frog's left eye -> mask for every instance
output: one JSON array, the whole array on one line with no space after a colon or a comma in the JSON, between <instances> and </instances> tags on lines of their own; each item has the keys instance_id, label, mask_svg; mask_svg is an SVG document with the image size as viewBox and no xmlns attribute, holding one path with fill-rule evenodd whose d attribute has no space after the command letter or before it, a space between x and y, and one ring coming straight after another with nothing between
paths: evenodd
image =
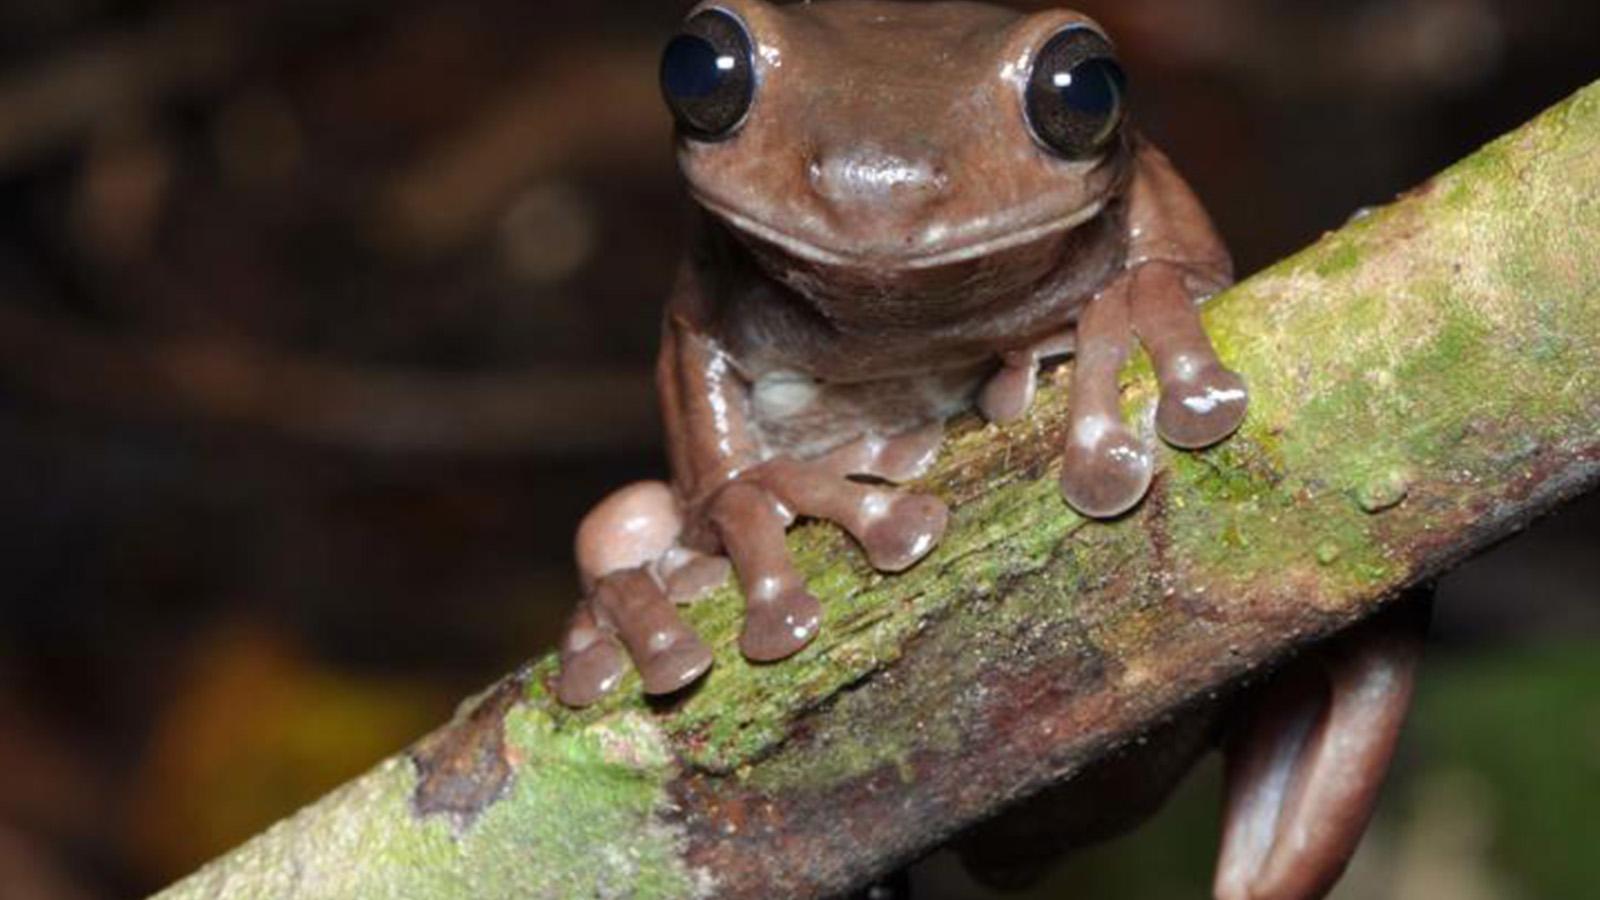
<instances>
[{"instance_id":1,"label":"frog's left eye","mask_svg":"<svg viewBox=\"0 0 1600 900\"><path fill-rule=\"evenodd\" d=\"M1039 143L1068 160L1088 159L1100 154L1115 135L1122 120L1126 76L1116 60L1112 46L1104 36L1085 26L1072 26L1051 37L1036 54L1025 92L1025 107L1029 126Z\"/></svg>"},{"instance_id":2,"label":"frog's left eye","mask_svg":"<svg viewBox=\"0 0 1600 900\"><path fill-rule=\"evenodd\" d=\"M660 78L663 95L682 132L695 139L710 141L730 137L743 122L753 102L755 82L751 42L743 25L730 14L713 9L692 16L666 46L661 61Z\"/></svg>"}]
</instances>

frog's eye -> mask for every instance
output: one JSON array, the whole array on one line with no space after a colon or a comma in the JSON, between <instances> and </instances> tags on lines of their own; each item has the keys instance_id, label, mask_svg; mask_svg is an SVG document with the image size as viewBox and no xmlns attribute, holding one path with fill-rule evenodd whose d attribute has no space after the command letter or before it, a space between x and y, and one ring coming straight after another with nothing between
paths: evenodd
<instances>
[{"instance_id":1,"label":"frog's eye","mask_svg":"<svg viewBox=\"0 0 1600 900\"><path fill-rule=\"evenodd\" d=\"M682 133L699 140L719 140L730 136L743 122L752 104L755 86L751 42L743 25L730 14L717 10L708 10L690 17L666 46L661 60L660 79L664 97Z\"/></svg>"},{"instance_id":2,"label":"frog's eye","mask_svg":"<svg viewBox=\"0 0 1600 900\"><path fill-rule=\"evenodd\" d=\"M1116 134L1121 121L1126 78L1107 39L1088 27L1072 26L1052 36L1035 55L1025 94L1026 119L1036 139L1048 149L1069 160L1084 160L1098 155Z\"/></svg>"}]
</instances>

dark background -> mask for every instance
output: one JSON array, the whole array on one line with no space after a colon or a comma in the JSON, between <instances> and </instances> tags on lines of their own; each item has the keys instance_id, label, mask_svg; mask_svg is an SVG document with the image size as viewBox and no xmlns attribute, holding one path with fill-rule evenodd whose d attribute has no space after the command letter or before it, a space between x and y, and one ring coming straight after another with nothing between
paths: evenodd
<instances>
[{"instance_id":1,"label":"dark background","mask_svg":"<svg viewBox=\"0 0 1600 900\"><path fill-rule=\"evenodd\" d=\"M209 2L0 1L0 898L112 898L153 890L396 749L447 715L454 699L549 645L577 591L567 555L575 519L612 486L664 472L648 376L662 295L682 242L684 213L654 82L655 52L687 4L638 0L221 0ZM1121 42L1141 123L1189 174L1248 273L1396 193L1600 75L1600 5L1587 0L1126 0L1083 3ZM1384 813L1341 896L1470 899L1600 896L1600 700L1599 505L1591 498L1445 582L1432 661ZM1148 832L1068 864L1040 896L1200 897L1214 843L1215 774L1208 769ZM971 889L942 855L915 873L926 896L966 896Z\"/></svg>"}]
</instances>

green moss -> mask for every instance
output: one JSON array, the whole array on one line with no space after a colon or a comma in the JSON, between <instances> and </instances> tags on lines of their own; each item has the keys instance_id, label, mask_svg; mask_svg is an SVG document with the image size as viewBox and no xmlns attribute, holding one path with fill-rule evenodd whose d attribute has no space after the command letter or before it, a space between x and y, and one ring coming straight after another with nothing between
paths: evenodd
<instances>
[{"instance_id":1,"label":"green moss","mask_svg":"<svg viewBox=\"0 0 1600 900\"><path fill-rule=\"evenodd\" d=\"M438 898L505 898L576 896L689 897L708 893L708 877L683 867L679 835L657 819L668 802L663 788L671 756L659 731L643 717L630 713L580 731L559 731L548 716L524 704L506 715L507 744L520 766L508 793L465 829L442 815L419 819L409 803L417 780L409 759L396 758L237 850L228 865L205 868L160 896L164 900L211 898L247 900L304 896L328 900L368 900L375 897Z\"/></svg>"},{"instance_id":2,"label":"green moss","mask_svg":"<svg viewBox=\"0 0 1600 900\"><path fill-rule=\"evenodd\" d=\"M1354 238L1346 236L1327 247L1315 266L1316 273L1325 278L1330 278L1356 268L1362 257L1361 250Z\"/></svg>"}]
</instances>

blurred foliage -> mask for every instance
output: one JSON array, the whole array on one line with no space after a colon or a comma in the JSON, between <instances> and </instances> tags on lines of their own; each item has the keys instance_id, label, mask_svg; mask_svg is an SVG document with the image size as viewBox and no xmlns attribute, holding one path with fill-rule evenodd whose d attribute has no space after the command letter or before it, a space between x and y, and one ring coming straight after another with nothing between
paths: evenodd
<instances>
[{"instance_id":1,"label":"blurred foliage","mask_svg":"<svg viewBox=\"0 0 1600 900\"><path fill-rule=\"evenodd\" d=\"M132 847L155 880L187 872L270 825L286 811L312 801L448 718L453 700L437 686L418 679L363 677L316 663L290 638L256 624L242 623L217 628L202 637L175 681L173 698L156 719L148 753L132 779L137 788L129 805L127 828Z\"/></svg>"},{"instance_id":2,"label":"blurred foliage","mask_svg":"<svg viewBox=\"0 0 1600 900\"><path fill-rule=\"evenodd\" d=\"M1412 727L1412 757L1449 790L1467 793L1483 823L1491 864L1520 897L1557 898L1586 896L1600 887L1600 819L1589 803L1600 796L1600 656L1592 643L1566 642L1485 655L1437 660L1422 685L1418 716ZM1409 817L1420 817L1420 805L1461 799L1428 791L1415 779L1405 798Z\"/></svg>"}]
</instances>

